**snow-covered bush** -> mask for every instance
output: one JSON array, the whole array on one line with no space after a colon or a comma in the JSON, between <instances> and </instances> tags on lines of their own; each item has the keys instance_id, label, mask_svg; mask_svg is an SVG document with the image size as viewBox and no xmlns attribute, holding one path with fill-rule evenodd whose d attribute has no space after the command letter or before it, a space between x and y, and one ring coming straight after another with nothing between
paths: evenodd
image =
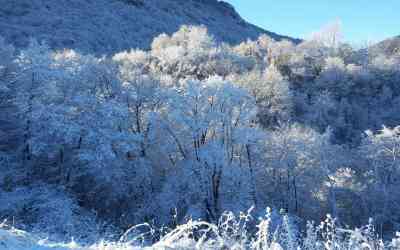
<instances>
[{"instance_id":1,"label":"snow-covered bush","mask_svg":"<svg viewBox=\"0 0 400 250\"><path fill-rule=\"evenodd\" d=\"M273 217L269 208L266 215L255 221L249 212L236 216L231 213L225 213L218 224L197 220L190 220L183 224L177 225L175 229L166 230L158 237L154 237L158 230L146 224L142 224L132 227L124 233L118 241L100 241L94 245L86 244L80 245L74 241L67 243L59 243L42 238L35 234L31 234L8 225L4 223L0 224L0 246L12 250L50 249L61 250L75 249L84 250L109 250L170 249L208 249L212 250L223 249L234 249L243 250L247 249L262 250L362 250L368 249L379 250L389 250L398 249L398 234L390 241L384 241L377 236L371 224L359 229L352 230L339 227L333 218L328 215L326 219L317 226L310 222L307 227L307 234L303 237L298 237L289 219L285 214L278 223L273 221ZM257 222L255 231L250 231L252 222Z\"/></svg>"},{"instance_id":2,"label":"snow-covered bush","mask_svg":"<svg viewBox=\"0 0 400 250\"><path fill-rule=\"evenodd\" d=\"M49 237L55 240L69 240L73 238L88 242L93 242L98 236L102 229L97 223L95 214L85 210L80 207L73 198L68 195L65 191L55 186L51 186L43 184L39 185L17 188L10 192L0 192L0 212L3 220L5 220L13 226L18 227L24 227L28 230L44 237Z\"/></svg>"}]
</instances>

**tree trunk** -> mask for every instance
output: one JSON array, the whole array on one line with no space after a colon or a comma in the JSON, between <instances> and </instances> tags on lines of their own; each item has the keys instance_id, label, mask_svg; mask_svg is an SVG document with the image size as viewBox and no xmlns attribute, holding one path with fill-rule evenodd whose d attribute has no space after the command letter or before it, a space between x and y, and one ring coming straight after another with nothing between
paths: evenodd
<instances>
[{"instance_id":1,"label":"tree trunk","mask_svg":"<svg viewBox=\"0 0 400 250\"><path fill-rule=\"evenodd\" d=\"M220 210L219 208L220 202L220 188L222 172L222 169L215 166L214 169L212 177L212 209L215 219L218 218Z\"/></svg>"},{"instance_id":2,"label":"tree trunk","mask_svg":"<svg viewBox=\"0 0 400 250\"><path fill-rule=\"evenodd\" d=\"M247 156L248 160L248 165L250 173L251 183L251 189L252 187L251 194L253 199L254 205L256 208L257 206L257 197L255 179L253 167L252 162L250 147L251 146L247 144L246 147Z\"/></svg>"},{"instance_id":3,"label":"tree trunk","mask_svg":"<svg viewBox=\"0 0 400 250\"><path fill-rule=\"evenodd\" d=\"M293 184L294 191L295 201L295 211L297 214L298 210L298 201L297 190L296 179L297 178L293 177L293 182L292 180Z\"/></svg>"},{"instance_id":4,"label":"tree trunk","mask_svg":"<svg viewBox=\"0 0 400 250\"><path fill-rule=\"evenodd\" d=\"M25 146L24 153L24 160L29 161L31 160L31 146L29 140L31 139L32 135L31 128L32 122L31 120L33 109L34 91L35 75L36 74L32 73L31 84L29 91L29 96L27 106L28 104L28 109L26 115L27 120L26 123L26 127L24 135L24 142Z\"/></svg>"}]
</instances>

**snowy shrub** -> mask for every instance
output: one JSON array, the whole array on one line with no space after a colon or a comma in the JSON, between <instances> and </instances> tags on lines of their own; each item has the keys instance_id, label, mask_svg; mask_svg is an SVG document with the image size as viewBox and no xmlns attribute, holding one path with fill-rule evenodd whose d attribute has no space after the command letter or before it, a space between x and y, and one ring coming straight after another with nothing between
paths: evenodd
<instances>
[{"instance_id":1,"label":"snowy shrub","mask_svg":"<svg viewBox=\"0 0 400 250\"><path fill-rule=\"evenodd\" d=\"M97 230L100 230L97 224L95 216L93 213L86 211L79 207L74 200L65 193L65 191L53 186L41 185L29 187L18 188L11 192L2 192L0 195L0 211L2 218L6 220L14 226L22 227L26 226L29 230L45 237L50 237L56 240L69 240L73 238L91 242L96 238Z\"/></svg>"},{"instance_id":2,"label":"snowy shrub","mask_svg":"<svg viewBox=\"0 0 400 250\"><path fill-rule=\"evenodd\" d=\"M173 229L163 230L160 236L156 237L158 230L147 224L136 225L127 230L118 241L100 241L94 245L86 244L80 246L74 241L67 243L59 243L41 238L37 235L18 230L4 223L0 224L0 246L10 250L51 249L79 249L84 250L117 249L189 249L234 249L243 250L247 249L262 250L287 250L291 249L308 250L389 250L398 249L399 240L398 234L390 241L385 242L377 237L371 224L356 230L344 229L337 226L334 219L328 216L319 226L309 223L307 227L307 234L302 238L296 237L289 219L286 214L276 226L272 220L271 210L267 210L266 216L260 219L253 234L250 229L253 219L249 212L236 216L231 213L225 213L218 224L213 224L198 220L190 220L183 224L178 225Z\"/></svg>"}]
</instances>

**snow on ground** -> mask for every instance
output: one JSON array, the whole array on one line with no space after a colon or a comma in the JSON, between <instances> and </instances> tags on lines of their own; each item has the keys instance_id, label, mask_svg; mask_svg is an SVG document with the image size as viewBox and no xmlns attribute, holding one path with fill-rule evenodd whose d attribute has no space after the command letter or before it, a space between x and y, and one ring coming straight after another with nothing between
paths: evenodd
<instances>
[{"instance_id":1,"label":"snow on ground","mask_svg":"<svg viewBox=\"0 0 400 250\"><path fill-rule=\"evenodd\" d=\"M80 247L77 243L73 242L67 243L52 243L45 240L39 239L32 235L26 232L12 228L10 229L0 229L0 250L69 250L73 249L78 250L136 250L142 248L130 246L126 244L105 243L101 243L88 247Z\"/></svg>"},{"instance_id":2,"label":"snow on ground","mask_svg":"<svg viewBox=\"0 0 400 250\"><path fill-rule=\"evenodd\" d=\"M400 249L400 234L398 233L396 238L385 244L379 240L370 241L356 231L349 231L353 235L349 238L350 242L330 240L323 242L317 241L313 241L312 237L297 246L289 244L285 248L271 238L262 234L259 240L246 243L237 239L229 239L218 236L219 232L214 230L219 230L216 226L203 222L197 222L188 222L187 224L179 226L160 239L160 241L151 246L147 247L136 246L132 240L113 243L101 242L91 246L80 246L72 240L70 243L53 243L49 241L38 238L31 234L24 231L13 228L6 228L0 224L0 250L156 250L179 249L183 250L198 249L210 250L215 249L232 249L241 250L248 249L267 250L302 249L306 250L310 249L315 250L371 250L376 249L382 250L386 249L391 250ZM207 233L194 241L190 231L197 227L201 227L206 228ZM215 233L217 237L208 238L204 235L211 235Z\"/></svg>"},{"instance_id":3,"label":"snow on ground","mask_svg":"<svg viewBox=\"0 0 400 250\"><path fill-rule=\"evenodd\" d=\"M74 249L74 246L72 244L69 246L59 246L55 245L47 244L43 241L36 239L31 235L23 231L11 228L13 229L8 229L10 230L0 229L0 250L36 250L59 249L59 250L66 249Z\"/></svg>"}]
</instances>

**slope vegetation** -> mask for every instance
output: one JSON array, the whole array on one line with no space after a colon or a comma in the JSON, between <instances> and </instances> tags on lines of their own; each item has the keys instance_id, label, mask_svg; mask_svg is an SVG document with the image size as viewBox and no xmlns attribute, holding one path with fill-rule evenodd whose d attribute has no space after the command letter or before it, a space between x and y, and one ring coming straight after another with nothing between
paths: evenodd
<instances>
[{"instance_id":1,"label":"slope vegetation","mask_svg":"<svg viewBox=\"0 0 400 250\"><path fill-rule=\"evenodd\" d=\"M274 33L263 30L244 21L237 13L232 6L227 3L214 0L102 0L95 1L91 0L61 0L57 1L47 0L6 0L1 2L0 11L0 36L6 38L7 42L14 44L18 47L25 47L29 42L30 37L42 41L47 41L52 48L72 48L88 53L103 54L133 48L147 49L154 37L162 33L173 33L182 25L204 25L217 40L232 43L237 43L249 39L254 39L264 33L278 40L285 38Z\"/></svg>"}]
</instances>

